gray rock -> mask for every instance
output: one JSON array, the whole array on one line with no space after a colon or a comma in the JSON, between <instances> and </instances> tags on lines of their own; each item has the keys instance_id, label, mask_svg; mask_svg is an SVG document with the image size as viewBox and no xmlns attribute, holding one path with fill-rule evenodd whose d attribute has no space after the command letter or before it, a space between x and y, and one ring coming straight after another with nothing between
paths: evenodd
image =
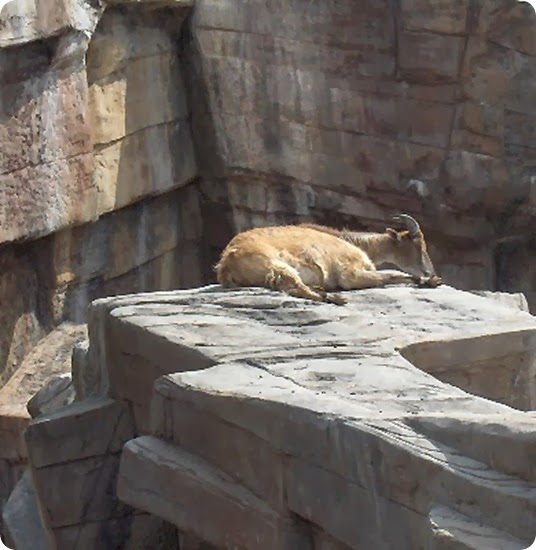
<instances>
[{"instance_id":1,"label":"gray rock","mask_svg":"<svg viewBox=\"0 0 536 550\"><path fill-rule=\"evenodd\" d=\"M28 411L33 419L44 414L50 413L72 403L75 398L75 392L70 373L65 373L50 378L42 388L28 401L27 406Z\"/></svg>"},{"instance_id":2,"label":"gray rock","mask_svg":"<svg viewBox=\"0 0 536 550\"><path fill-rule=\"evenodd\" d=\"M17 484L3 510L2 515L5 529L9 539L12 541L14 550L50 550L50 542L47 533L42 524L41 518L30 472L26 470Z\"/></svg>"},{"instance_id":3,"label":"gray rock","mask_svg":"<svg viewBox=\"0 0 536 550\"><path fill-rule=\"evenodd\" d=\"M95 301L90 308L89 349L80 351L80 365L109 397L87 399L35 419L25 432L29 458L46 529L57 545L72 546L73 541L108 549L124 543L159 548L157 541L175 537L175 529L186 533L193 548L317 548L337 550L368 548L410 550L417 548L487 550L492 536L520 550L531 539L536 516L535 472L530 460L536 440L530 428L536 394L532 374L536 349L536 318L508 304L445 286L434 289L399 287L347 292L348 306L312 303L260 288L227 290L215 285L191 290L120 296Z\"/></svg>"},{"instance_id":4,"label":"gray rock","mask_svg":"<svg viewBox=\"0 0 536 550\"><path fill-rule=\"evenodd\" d=\"M520 292L515 293L513 292L497 292L478 290L470 291L477 295L490 298L496 300L501 303L506 305L510 305L515 308L523 311L530 312L527 300L524 294Z\"/></svg>"},{"instance_id":5,"label":"gray rock","mask_svg":"<svg viewBox=\"0 0 536 550\"><path fill-rule=\"evenodd\" d=\"M536 509L536 499L532 486L534 471L526 457L531 456L535 438L530 433L530 416L505 404L531 409L536 395L530 377L536 351L536 318L505 303L443 286L433 290L395 287L346 293L350 304L344 308L302 301L262 289L223 290L214 286L191 291L120 297L93 304L93 319L105 320L107 329L100 342L113 396L133 403L137 424L158 438L144 438L128 443L120 468L119 497L128 503L163 518L222 549L228 546L198 523L203 512L189 516L175 496L184 482L210 510L221 498L234 502L229 493L246 491L281 516L301 517L305 531L320 533L321 542L336 548L454 548L467 542L462 533L469 530L475 549L484 550L492 532L511 544L530 540ZM225 497L215 497L215 488L208 490L205 477L191 474L195 466L225 477L231 486ZM429 511L440 503L459 516L458 528L445 520L438 532ZM139 389L155 384L151 405Z\"/></svg>"},{"instance_id":6,"label":"gray rock","mask_svg":"<svg viewBox=\"0 0 536 550\"><path fill-rule=\"evenodd\" d=\"M232 479L195 456L153 437L141 437L127 443L122 456L121 475L118 480L118 495L126 502L131 502L141 510L148 510L176 525L183 530L196 533L204 540L219 548L247 548L253 550L289 550L310 548L307 539L290 517L281 516L248 491L234 483ZM153 482L157 477L160 481L156 487Z\"/></svg>"},{"instance_id":7,"label":"gray rock","mask_svg":"<svg viewBox=\"0 0 536 550\"><path fill-rule=\"evenodd\" d=\"M75 391L76 400L82 400L92 395L94 389L93 387L93 378L89 370L89 341L85 339L85 341L78 343L73 347L72 356L72 380Z\"/></svg>"}]
</instances>

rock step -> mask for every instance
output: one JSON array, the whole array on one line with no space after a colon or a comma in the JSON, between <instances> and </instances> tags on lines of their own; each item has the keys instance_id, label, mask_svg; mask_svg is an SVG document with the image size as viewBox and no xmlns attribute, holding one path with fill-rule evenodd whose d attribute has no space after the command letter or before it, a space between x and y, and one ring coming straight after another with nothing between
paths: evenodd
<instances>
[{"instance_id":1,"label":"rock step","mask_svg":"<svg viewBox=\"0 0 536 550\"><path fill-rule=\"evenodd\" d=\"M447 415L422 416L409 419L408 423L418 432L432 439L455 449L465 455L488 465L494 470L529 481L536 480L536 462L528 457L536 457L536 441L535 420L529 413L513 411L508 414L498 414L480 415L459 413L455 417Z\"/></svg>"},{"instance_id":2,"label":"rock step","mask_svg":"<svg viewBox=\"0 0 536 550\"><path fill-rule=\"evenodd\" d=\"M392 421L381 426L376 422L374 428L382 432L382 436L398 446L406 449L415 457L426 457L427 465L435 464L436 471L435 478L436 489L431 490L432 501L439 502L446 506L454 508L471 519L469 521L477 524L486 523L492 518L493 524L502 530L521 540L527 540L536 535L536 528L532 519L536 509L536 488L534 484L518 477L497 471L487 464L470 457L452 447L445 445L416 432L404 422ZM447 492L436 487L448 488Z\"/></svg>"},{"instance_id":3,"label":"rock step","mask_svg":"<svg viewBox=\"0 0 536 550\"><path fill-rule=\"evenodd\" d=\"M530 545L512 537L508 534L493 527L483 525L460 513L448 507L438 506L430 510L429 518L432 534L431 550L526 550Z\"/></svg>"},{"instance_id":4,"label":"rock step","mask_svg":"<svg viewBox=\"0 0 536 550\"><path fill-rule=\"evenodd\" d=\"M30 472L27 468L11 494L3 510L4 527L8 535L6 543L18 550L45 550L52 547L51 541L43 526ZM0 543L1 550L6 549Z\"/></svg>"},{"instance_id":5,"label":"rock step","mask_svg":"<svg viewBox=\"0 0 536 550\"><path fill-rule=\"evenodd\" d=\"M201 458L178 447L151 436L142 436L128 442L123 449L117 488L118 497L126 503L164 519L186 532L219 548L246 548L250 550L282 550L309 549L310 545L300 528L289 517L278 513L247 489Z\"/></svg>"}]
</instances>

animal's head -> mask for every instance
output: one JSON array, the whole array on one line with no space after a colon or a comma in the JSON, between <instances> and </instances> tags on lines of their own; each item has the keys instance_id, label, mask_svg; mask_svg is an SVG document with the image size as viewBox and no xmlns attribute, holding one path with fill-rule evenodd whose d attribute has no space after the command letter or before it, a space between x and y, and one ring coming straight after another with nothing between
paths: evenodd
<instances>
[{"instance_id":1,"label":"animal's head","mask_svg":"<svg viewBox=\"0 0 536 550\"><path fill-rule=\"evenodd\" d=\"M396 230L388 227L386 231L393 242L393 261L400 269L417 277L431 277L436 275L435 269L428 254L424 236L417 221L407 214L401 214L393 217L393 220L401 224L405 228L402 230Z\"/></svg>"}]
</instances>

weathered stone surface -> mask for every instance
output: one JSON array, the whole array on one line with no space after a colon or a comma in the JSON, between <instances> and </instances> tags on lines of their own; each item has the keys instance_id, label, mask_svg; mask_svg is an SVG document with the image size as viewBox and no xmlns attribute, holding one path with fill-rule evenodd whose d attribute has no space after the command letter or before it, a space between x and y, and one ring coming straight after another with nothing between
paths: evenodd
<instances>
[{"instance_id":1,"label":"weathered stone surface","mask_svg":"<svg viewBox=\"0 0 536 550\"><path fill-rule=\"evenodd\" d=\"M442 418L436 415L428 417L418 417L410 422L418 431L459 450L464 454L487 464L491 464L496 469L513 476L517 476L528 481L533 480L536 474L532 458L536 451L532 437L533 429L533 418L507 418L502 415L490 415L484 418L475 418L461 414L458 418Z\"/></svg>"},{"instance_id":2,"label":"weathered stone surface","mask_svg":"<svg viewBox=\"0 0 536 550\"><path fill-rule=\"evenodd\" d=\"M191 252L191 247L199 248L201 236L198 195L195 189L190 186L159 197L137 204L102 217L98 222L59 232L46 239L36 251L36 259L40 268L41 290L48 295L47 306L54 321L59 321L66 317L82 323L85 319L85 309L91 300L103 296L138 291L177 288L191 283L198 284L199 260Z\"/></svg>"},{"instance_id":3,"label":"weathered stone surface","mask_svg":"<svg viewBox=\"0 0 536 550\"><path fill-rule=\"evenodd\" d=\"M497 546L505 550L518 550L527 546L522 542L495 528L476 524L468 518L446 507L439 506L430 511L430 522L433 532L428 548L432 550L475 550Z\"/></svg>"},{"instance_id":4,"label":"weathered stone surface","mask_svg":"<svg viewBox=\"0 0 536 550\"><path fill-rule=\"evenodd\" d=\"M344 308L310 303L260 289L225 291L217 287L110 298L91 305L90 347L82 364L93 370L101 388L121 401L89 399L33 421L26 433L37 497L46 505L45 526L56 544L70 546L77 538L89 546L139 542L146 531L148 549L164 531L167 548L175 530L158 523L158 518L192 534L191 545L203 540L218 549L229 546L345 549L366 547L420 549L441 548L476 540L473 549L484 550L490 531L505 541L529 540L536 507L530 461L534 444L528 414L463 392L463 388L485 396L505 365L525 355L518 376L528 376L534 365L536 322L531 315L496 299L457 291L445 286L433 290L399 287L347 293L351 304ZM442 367L455 369L478 363L488 378L469 373L469 382L457 389L430 375ZM145 520L155 528L135 530L138 513L116 501L115 484L119 478L119 497L127 504L155 515ZM529 382L509 387L509 403L532 398ZM121 458L121 446L136 435L131 410L139 430L154 435L129 441ZM439 505L447 506L456 521L428 512ZM508 460L512 448L519 460ZM352 522L358 509L361 520Z\"/></svg>"},{"instance_id":5,"label":"weathered stone surface","mask_svg":"<svg viewBox=\"0 0 536 550\"><path fill-rule=\"evenodd\" d=\"M4 385L16 370L26 355L45 334L46 329L38 314L38 298L37 294L38 280L31 258L16 247L11 249L0 251L0 303L5 304L0 309L0 387Z\"/></svg>"},{"instance_id":6,"label":"weathered stone surface","mask_svg":"<svg viewBox=\"0 0 536 550\"><path fill-rule=\"evenodd\" d=\"M115 519L99 522L89 522L82 525L70 526L54 530L55 543L58 548L107 548L114 549L119 547L128 550L178 550L183 548L177 546L177 537L176 528L160 519L146 514L137 513L136 515L127 518Z\"/></svg>"},{"instance_id":7,"label":"weathered stone surface","mask_svg":"<svg viewBox=\"0 0 536 550\"><path fill-rule=\"evenodd\" d=\"M471 291L475 294L489 298L494 299L503 304L508 305L516 309L523 311L529 312L527 300L523 293L491 292L493 291Z\"/></svg>"},{"instance_id":8,"label":"weathered stone surface","mask_svg":"<svg viewBox=\"0 0 536 550\"><path fill-rule=\"evenodd\" d=\"M2 508L26 466L27 456L27 449L24 439L24 433L30 420L30 415L27 409L27 404L31 397L46 384L49 378L63 374L70 370L70 351L75 342L86 337L86 326L64 324L53 331L43 338L39 342L23 360L20 367L0 389L0 509Z\"/></svg>"},{"instance_id":9,"label":"weathered stone surface","mask_svg":"<svg viewBox=\"0 0 536 550\"><path fill-rule=\"evenodd\" d=\"M192 464L205 464L281 516L290 513L302 517L304 532L318 532L336 548L430 548L437 542L429 515L430 508L442 503L461 515L477 534L491 527L489 517L504 540L529 541L536 507L530 458L533 444L528 414L475 395L493 398L492 389L510 405L528 408L519 402L534 399L530 384L489 386L488 380L498 380L503 368L519 368L518 376L529 376L534 367L536 322L533 316L496 300L443 287L433 290L400 287L347 293L351 304L345 308L312 304L260 289L223 291L217 287L154 295L128 296L100 301L92 306L93 335L100 322L105 328L91 353L103 360L104 372L109 372L111 393L133 403L138 426L169 442L167 446L149 437L130 442L123 460L119 494L126 502L160 516L214 544L214 533L206 533L203 510L190 519L180 499L168 502L182 492L171 488L174 469L180 484L188 477L188 490L206 494L206 480L192 474ZM468 381L453 387L432 376L440 368L456 370L477 363L487 377L467 369ZM161 374L164 363L177 372L156 380L151 413L136 383L118 384L131 373L147 387ZM126 371L121 349L125 349L128 341L130 371ZM520 460L508 461L508 449L515 449ZM347 521L358 509L363 523ZM182 462L183 452L190 453L187 468ZM463 537L458 533L451 544L461 544ZM516 360L521 353L524 357L521 368ZM478 452L468 448L477 441ZM213 492L200 500L211 501Z\"/></svg>"},{"instance_id":10,"label":"weathered stone surface","mask_svg":"<svg viewBox=\"0 0 536 550\"><path fill-rule=\"evenodd\" d=\"M2 516L4 525L8 538L13 544L12 548L23 550L33 548L36 550L46 550L50 548L50 542L47 538L47 534L42 524L37 502L29 470L26 470L11 494L9 499L4 507Z\"/></svg>"},{"instance_id":11,"label":"weathered stone surface","mask_svg":"<svg viewBox=\"0 0 536 550\"><path fill-rule=\"evenodd\" d=\"M64 373L64 374L51 377L47 382L44 387L39 390L30 400L27 405L28 413L34 418L43 414L49 413L61 408L72 403L75 398L75 392L70 373Z\"/></svg>"},{"instance_id":12,"label":"weathered stone surface","mask_svg":"<svg viewBox=\"0 0 536 550\"><path fill-rule=\"evenodd\" d=\"M179 546L180 550L215 550L216 547L198 539L188 534L181 533L179 536Z\"/></svg>"},{"instance_id":13,"label":"weathered stone surface","mask_svg":"<svg viewBox=\"0 0 536 550\"><path fill-rule=\"evenodd\" d=\"M447 36L438 34L403 31L399 36L399 69L404 79L409 82L415 82L431 84L444 83L452 83L456 81L460 70L459 65L465 42L465 38L461 36ZM442 132L447 135L448 131Z\"/></svg>"},{"instance_id":14,"label":"weathered stone surface","mask_svg":"<svg viewBox=\"0 0 536 550\"><path fill-rule=\"evenodd\" d=\"M197 457L155 438L145 436L127 443L123 452L120 477L118 481L118 494L120 498L165 519L187 531L192 531L208 542L219 548L280 549L308 548L307 540L289 518L281 517L268 506L223 473L216 470Z\"/></svg>"},{"instance_id":15,"label":"weathered stone surface","mask_svg":"<svg viewBox=\"0 0 536 550\"><path fill-rule=\"evenodd\" d=\"M171 376L178 384L176 398L182 390L194 397L194 407L210 408L211 413L268 441L286 455L295 456L297 462L292 470L287 462L286 491L293 510L300 515L312 518L335 537L343 537L351 547L359 548L359 537L367 535L365 530L351 531L352 527L319 508L313 516L312 502L326 502L326 487L330 485L336 502L373 498L370 506L380 506L384 497L389 503L397 502L403 507L384 514L399 518L400 541L411 535L418 537L431 502L448 500L482 522L491 517L500 525L524 539L530 537L530 515L534 505L534 492L529 485L517 478L502 474L481 462L474 461L411 430L401 422L387 418L394 415L384 403L381 410L362 404L357 395L355 404L347 398L342 404L342 394L327 390L320 394L309 389L302 389L291 381L282 383L279 376L264 375L262 380L252 367L227 365L200 372ZM464 404L465 409L471 408L476 422L494 404L468 400ZM446 409L449 398L437 395L420 406ZM231 389L224 379L231 379L242 388L234 403ZM456 415L460 407L459 403L447 416ZM504 488L503 492L493 493L498 483ZM202 386L193 383L194 378L199 379L203 376ZM312 471L310 478L302 478L308 469ZM333 420L333 416L344 416L345 420ZM323 475L327 478L324 486L319 482ZM505 409L510 412L515 423L516 412ZM417 512L412 518L407 509ZM370 536L379 536L372 530ZM399 406L407 405L406 399Z\"/></svg>"},{"instance_id":16,"label":"weathered stone surface","mask_svg":"<svg viewBox=\"0 0 536 550\"><path fill-rule=\"evenodd\" d=\"M111 211L136 201L143 197L162 193L186 183L195 177L197 172L190 132L189 117L179 61L176 52L172 28L165 16L125 13L111 9L103 15L87 53L89 92L89 109L91 113L95 164L93 180L99 194L99 212Z\"/></svg>"},{"instance_id":17,"label":"weathered stone surface","mask_svg":"<svg viewBox=\"0 0 536 550\"><path fill-rule=\"evenodd\" d=\"M81 401L91 396L93 389L93 385L91 381L91 375L89 365L89 344L88 339L75 345L72 352L72 379L75 392L76 400Z\"/></svg>"},{"instance_id":18,"label":"weathered stone surface","mask_svg":"<svg viewBox=\"0 0 536 550\"><path fill-rule=\"evenodd\" d=\"M401 22L404 29L415 31L423 31L434 32L444 34L463 34L466 29L466 23L468 8L468 3L464 0L402 0L401 5Z\"/></svg>"},{"instance_id":19,"label":"weathered stone surface","mask_svg":"<svg viewBox=\"0 0 536 550\"><path fill-rule=\"evenodd\" d=\"M33 468L40 468L73 461L119 452L126 441L133 437L135 433L128 408L118 402L110 400L88 399L81 402L77 402L56 412L39 417L31 423L26 432L26 439L31 458ZM76 438L64 438L65 433L77 434Z\"/></svg>"},{"instance_id":20,"label":"weathered stone surface","mask_svg":"<svg viewBox=\"0 0 536 550\"><path fill-rule=\"evenodd\" d=\"M397 9L389 2L366 1L356 11L351 0L312 8L299 0L288 3L282 24L277 0L260 7L246 1L238 11L233 1L199 0L190 27L192 39L185 43L185 74L190 97L194 135L199 158L211 159L200 166L206 198L207 243L214 249L210 262L235 231L255 225L312 220L374 230L395 210L407 210L422 219L436 266L446 281L460 288L493 288L510 291L523 290L533 307L534 277L523 277L522 283L496 266L503 265L501 239L512 236L530 238L536 218L534 207L520 208L531 203L534 174L533 87L536 77L532 40L536 16L531 8L513 0L494 2L403 0ZM526 255L523 239L518 241L518 253L534 265L534 253ZM517 262L511 273L523 273Z\"/></svg>"},{"instance_id":21,"label":"weathered stone surface","mask_svg":"<svg viewBox=\"0 0 536 550\"><path fill-rule=\"evenodd\" d=\"M156 396L153 400L151 414L153 422L152 432L162 439L174 442L204 458L236 479L244 483L253 493L261 498L275 510L285 510L287 505L284 487L284 468L285 458L262 438L224 421L220 421L216 416L199 408L192 402L178 402L177 400Z\"/></svg>"},{"instance_id":22,"label":"weathered stone surface","mask_svg":"<svg viewBox=\"0 0 536 550\"><path fill-rule=\"evenodd\" d=\"M101 394L108 394L115 398L125 399L132 404L138 429L143 432L148 430L149 422L150 396L143 388L151 387L156 378L170 372L185 369L205 368L214 364L215 360L187 346L181 346L180 342L171 342L164 336L157 339L147 338L143 319L141 326L134 326L112 317L110 313L121 303L131 304L131 297L117 297L117 303L106 299L96 301L91 304L88 315L88 327L91 344L89 350L88 363L91 382L95 392ZM175 293L161 292L156 294L172 310L175 306L177 298ZM136 303L151 303L155 296L154 294L137 294ZM201 298L204 293L204 288L192 291ZM172 365L169 361L170 353L178 352ZM125 349L119 342L130 342L130 350ZM110 334L115 334L111 341ZM144 320L150 322L150 317Z\"/></svg>"},{"instance_id":23,"label":"weathered stone surface","mask_svg":"<svg viewBox=\"0 0 536 550\"><path fill-rule=\"evenodd\" d=\"M131 509L116 500L115 487L120 457L120 451L125 442L135 435L134 427L128 407L115 401L92 399L70 405L50 414L38 417L29 426L26 432L26 440L35 490L41 506L43 521L49 535L59 546L72 544L79 537L86 543L103 544L103 548L113 548L113 542L105 542L107 532L114 527L107 522L114 521L121 534L118 539L125 539L130 531Z\"/></svg>"},{"instance_id":24,"label":"weathered stone surface","mask_svg":"<svg viewBox=\"0 0 536 550\"><path fill-rule=\"evenodd\" d=\"M461 387L469 391L523 410L533 410L536 405L536 387L533 380L533 373L535 357L535 338L533 332L522 330L506 334L489 336L483 335L477 338L461 338L455 341L441 340L422 342L405 347L401 352L404 357L425 371L448 383ZM466 349L471 341L469 354ZM490 378L490 371L495 374Z\"/></svg>"},{"instance_id":25,"label":"weathered stone surface","mask_svg":"<svg viewBox=\"0 0 536 550\"><path fill-rule=\"evenodd\" d=\"M6 22L0 33L0 46L11 46L0 51L2 70L8 76L1 89L3 109L0 119L0 142L5 143L0 161L0 242L34 238L74 225L94 220L104 213L119 208L146 197L163 193L186 183L195 177L197 171L191 139L182 76L174 45L174 38L186 13L184 9L175 10L170 18L152 12L137 16L104 9L102 5L74 1L38 10L31 2L7 5Z\"/></svg>"},{"instance_id":26,"label":"weathered stone surface","mask_svg":"<svg viewBox=\"0 0 536 550\"><path fill-rule=\"evenodd\" d=\"M103 6L99 4L93 4L74 0L61 3L43 6L31 1L7 4L3 13L4 24L0 30L0 48L22 45L46 38L59 36L69 31L91 34L103 12Z\"/></svg>"},{"instance_id":27,"label":"weathered stone surface","mask_svg":"<svg viewBox=\"0 0 536 550\"><path fill-rule=\"evenodd\" d=\"M177 548L176 528L157 518L137 513L117 500L115 493L120 452L125 442L135 436L133 420L128 407L117 401L93 398L67 406L53 413L41 416L32 422L26 432L26 438L33 478L51 548L86 548L113 549L119 547L127 549L162 549Z\"/></svg>"},{"instance_id":28,"label":"weathered stone surface","mask_svg":"<svg viewBox=\"0 0 536 550\"><path fill-rule=\"evenodd\" d=\"M42 338L39 342L25 358L20 367L0 389L0 415L16 415L23 419L30 419L26 407L28 402L46 383L52 377L68 373L71 367L71 349L76 342L84 339L87 334L87 328L83 325L65 323L49 333L46 337Z\"/></svg>"},{"instance_id":29,"label":"weathered stone surface","mask_svg":"<svg viewBox=\"0 0 536 550\"><path fill-rule=\"evenodd\" d=\"M201 248L202 232L198 191L194 187L188 186L166 194L131 206L101 217L98 222L60 231L32 243L5 245L0 254L0 302L11 306L0 308L0 387L13 375L29 352L55 325L67 320L80 323L86 320L86 307L91 300L105 295L122 294L136 291L180 288L199 284L203 281ZM49 361L45 346L37 347L33 362L39 361L39 353L44 353L42 363ZM52 372L40 369L46 376L32 377L41 384ZM32 391L25 394L26 401L40 388L39 384L32 384ZM64 341L65 349L69 354L73 342ZM15 391L20 381L20 377L11 386ZM65 365L66 354L58 364ZM60 331L54 338L64 334Z\"/></svg>"},{"instance_id":30,"label":"weathered stone surface","mask_svg":"<svg viewBox=\"0 0 536 550\"><path fill-rule=\"evenodd\" d=\"M91 522L97 522L126 516L130 514L130 509L116 500L114 492L119 464L119 454L93 457L72 462L51 465L44 468L31 470L36 492L40 501L46 508L44 521L48 529L54 529ZM65 485L66 478L70 480L69 484Z\"/></svg>"},{"instance_id":31,"label":"weathered stone surface","mask_svg":"<svg viewBox=\"0 0 536 550\"><path fill-rule=\"evenodd\" d=\"M536 299L536 291L534 285L536 278L536 240L532 237L503 242L498 248L498 269L500 276L500 290L519 289L526 297L530 307L534 314L534 309L533 305ZM528 228L531 224L525 215L525 223L521 226ZM536 204L536 181L535 184L535 190L532 192L535 198L532 203Z\"/></svg>"},{"instance_id":32,"label":"weathered stone surface","mask_svg":"<svg viewBox=\"0 0 536 550\"><path fill-rule=\"evenodd\" d=\"M86 305L99 296L139 291L175 288L201 283L200 254L201 223L197 193L190 187L180 198L175 194L198 173L190 133L190 120L176 40L192 2L152 3L146 12L142 1L136 9L114 8L103 4L74 0L48 6L28 0L4 6L0 31L0 141L2 152L0 159L0 301L4 306L0 312L0 388L11 378L33 346L55 326L66 320L84 323ZM21 403L14 396L10 406L17 408Z\"/></svg>"},{"instance_id":33,"label":"weathered stone surface","mask_svg":"<svg viewBox=\"0 0 536 550\"><path fill-rule=\"evenodd\" d=\"M87 116L87 82L83 69L65 75L47 72L35 74L28 79L8 84L1 89L4 107L0 121L0 139L7 144L0 166L2 184L0 188L0 242L32 238L50 233L67 225L93 220L97 215L97 194L91 180L92 159L90 137ZM42 46L47 63L47 45L43 41ZM15 55L17 53L1 51L0 56Z\"/></svg>"}]
</instances>

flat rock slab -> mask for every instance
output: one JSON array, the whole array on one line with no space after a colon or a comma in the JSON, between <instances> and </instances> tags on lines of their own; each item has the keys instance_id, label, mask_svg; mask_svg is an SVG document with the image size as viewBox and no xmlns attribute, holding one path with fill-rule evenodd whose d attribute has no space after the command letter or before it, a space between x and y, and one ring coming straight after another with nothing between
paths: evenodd
<instances>
[{"instance_id":1,"label":"flat rock slab","mask_svg":"<svg viewBox=\"0 0 536 550\"><path fill-rule=\"evenodd\" d=\"M446 548L428 512L441 504L473 526L488 525L508 540L529 541L536 522L536 492L532 467L516 454L531 457L536 439L530 432L535 402L536 319L529 314L492 299L442 286L436 289L397 287L346 293L350 303L344 307L307 302L262 289L223 290L215 286L188 291L119 297L93 303L90 328L90 356L102 359L112 397L130 401L144 430L170 443L169 453L187 451L258 498L283 518L300 517L337 544L351 548L393 548L397 541L409 541L399 548ZM148 438L128 449L121 491L128 503L160 516L162 504L146 498L161 466L172 469ZM203 539L202 530L185 520L179 501L169 509L165 519ZM218 506L204 479L197 488L207 506ZM137 455L151 474L134 476ZM462 547L454 529L452 548ZM176 467L178 484L184 467ZM457 385L447 382L454 371ZM152 403L148 390L154 384ZM469 444L474 436L478 450Z\"/></svg>"},{"instance_id":2,"label":"flat rock slab","mask_svg":"<svg viewBox=\"0 0 536 550\"><path fill-rule=\"evenodd\" d=\"M42 339L25 358L22 364L4 386L0 388L0 459L23 461L26 459L26 450L23 440L23 434L30 420L30 415L27 409L27 403L46 383L52 377L70 372L72 348L75 343L84 339L87 334L86 326L66 323L61 325Z\"/></svg>"},{"instance_id":3,"label":"flat rock slab","mask_svg":"<svg viewBox=\"0 0 536 550\"><path fill-rule=\"evenodd\" d=\"M410 287L395 287L348 293L349 303L346 307L311 303L260 289L226 291L213 287L189 291L120 297L96 302L93 313L104 310L110 314L105 338L107 346L132 357L144 358L161 374L180 371L192 371L223 363L243 363L292 383L297 388L305 388L317 395L331 396L334 406L345 407L358 404L374 416L401 417L413 414L445 412L470 408L476 411L500 411L500 406L476 399L458 388L446 385L427 372L456 369L464 365L480 363L481 369L498 357L525 354L524 371L531 371L530 359L536 350L536 318L489 299L444 286L437 289L418 289ZM142 376L133 361L128 364L117 361L107 367L112 395L136 400L134 385L128 379ZM532 391L525 401L535 400L536 390L521 387L520 392ZM498 365L495 371L508 370L508 365ZM233 389L238 390L241 382L233 380Z\"/></svg>"},{"instance_id":4,"label":"flat rock slab","mask_svg":"<svg viewBox=\"0 0 536 550\"><path fill-rule=\"evenodd\" d=\"M202 535L203 540L225 548L272 549L291 550L304 547L304 540L301 533L293 529L292 523L285 517L281 517L261 500L237 484L231 479L195 456L153 437L145 436L127 443L122 456L121 474L118 481L118 493L124 501L131 501L141 507L153 509L157 515L177 525L187 531L193 531ZM139 498L142 493L144 502L140 503Z\"/></svg>"},{"instance_id":5,"label":"flat rock slab","mask_svg":"<svg viewBox=\"0 0 536 550\"><path fill-rule=\"evenodd\" d=\"M26 549L45 550L50 547L50 542L47 538L47 533L43 527L39 512L35 493L31 477L29 470L26 470L13 491L3 511L3 516L4 524L10 538L14 543L14 548Z\"/></svg>"}]
</instances>

